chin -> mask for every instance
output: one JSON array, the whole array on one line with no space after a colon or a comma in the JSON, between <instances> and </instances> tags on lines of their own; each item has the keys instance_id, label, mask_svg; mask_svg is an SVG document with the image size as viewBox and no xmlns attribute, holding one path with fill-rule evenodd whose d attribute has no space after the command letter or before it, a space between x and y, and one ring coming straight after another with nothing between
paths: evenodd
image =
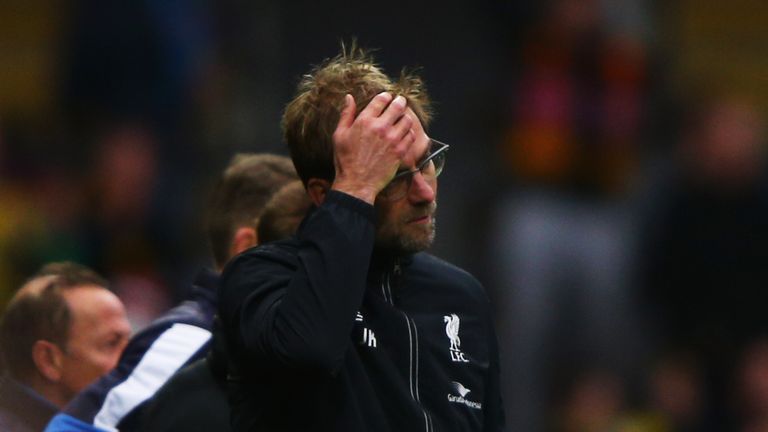
<instances>
[{"instance_id":1,"label":"chin","mask_svg":"<svg viewBox=\"0 0 768 432\"><path fill-rule=\"evenodd\" d=\"M405 235L400 237L396 243L399 251L407 254L420 252L429 249L434 241L435 235L434 224L430 228L429 232L418 235L409 236Z\"/></svg>"},{"instance_id":2,"label":"chin","mask_svg":"<svg viewBox=\"0 0 768 432\"><path fill-rule=\"evenodd\" d=\"M423 251L431 247L435 237L435 223L433 217L432 222L424 225L407 226L402 226L397 229L380 229L377 234L376 247L383 249L392 251L398 254L409 254Z\"/></svg>"}]
</instances>

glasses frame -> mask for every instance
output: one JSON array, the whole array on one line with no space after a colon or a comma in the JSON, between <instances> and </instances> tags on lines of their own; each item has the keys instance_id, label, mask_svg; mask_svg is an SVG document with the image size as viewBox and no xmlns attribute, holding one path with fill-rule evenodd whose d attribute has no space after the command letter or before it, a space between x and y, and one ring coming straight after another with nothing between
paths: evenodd
<instances>
[{"instance_id":1,"label":"glasses frame","mask_svg":"<svg viewBox=\"0 0 768 432\"><path fill-rule=\"evenodd\" d=\"M407 170L397 173L390 182L381 192L384 192L394 182L404 178L411 177L407 182L407 186L405 189L406 193L410 187L412 180L412 176L421 171L428 165L428 163L440 155L445 153L451 146L435 139L430 139L430 149L434 144L438 144L440 147L436 150L432 152L412 170ZM381 198L394 201L400 199L406 195L398 196L387 196L385 192ZM441 167L439 171L436 169L435 178L436 178L442 173L443 167Z\"/></svg>"}]
</instances>

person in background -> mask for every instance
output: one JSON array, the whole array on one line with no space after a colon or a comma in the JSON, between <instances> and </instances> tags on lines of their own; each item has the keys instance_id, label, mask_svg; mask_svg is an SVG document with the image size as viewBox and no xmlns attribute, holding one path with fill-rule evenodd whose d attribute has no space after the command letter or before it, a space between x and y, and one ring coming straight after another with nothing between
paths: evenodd
<instances>
[{"instance_id":1,"label":"person in background","mask_svg":"<svg viewBox=\"0 0 768 432\"><path fill-rule=\"evenodd\" d=\"M224 432L230 430L229 419L229 408L226 397L226 364L220 353L224 350L216 344L221 341L214 337L212 349L206 358L198 361L180 371L163 387L148 404L145 415L141 423L143 432L183 432L197 430ZM282 187L267 203L258 222L257 235L260 244L275 241L293 236L311 205L301 182L297 180Z\"/></svg>"},{"instance_id":2,"label":"person in background","mask_svg":"<svg viewBox=\"0 0 768 432\"><path fill-rule=\"evenodd\" d=\"M756 337L768 333L764 307L768 302L768 248L768 153L766 149L768 124L764 115L750 98L730 92L709 91L687 102L679 137L669 161L655 172L649 184L638 240L638 292L653 340L654 351L686 351L699 360L702 376L704 423L712 430L733 430L733 418L739 415L728 402L735 366L740 360L737 355Z\"/></svg>"},{"instance_id":3,"label":"person in background","mask_svg":"<svg viewBox=\"0 0 768 432\"><path fill-rule=\"evenodd\" d=\"M434 240L437 182L449 146L430 138L425 131L430 119L430 102L419 78L405 73L397 80L389 79L365 52L353 46L306 74L282 118L283 132L297 171L315 208L302 223L295 238L269 243L249 250L233 259L222 274L219 309L228 362L229 395L233 430L388 431L499 431L504 427L498 379L499 361L488 299L481 284L468 273L424 252Z\"/></svg>"},{"instance_id":4,"label":"person in background","mask_svg":"<svg viewBox=\"0 0 768 432\"><path fill-rule=\"evenodd\" d=\"M127 343L131 331L122 302L107 287L107 281L90 269L71 262L59 262L46 265L20 288L11 300L0 322L0 351L5 369L0 381L0 430L6 432L41 431L51 417L80 391L114 367Z\"/></svg>"},{"instance_id":5,"label":"person in background","mask_svg":"<svg viewBox=\"0 0 768 432\"><path fill-rule=\"evenodd\" d=\"M176 371L206 356L210 347L211 333L217 301L218 274L230 258L258 243L256 228L261 211L272 195L285 184L296 179L295 170L289 158L268 154L241 154L235 156L224 172L213 194L209 205L208 228L211 249L215 260L216 270L202 269L194 283L191 297L157 319L131 339L117 367L77 396L64 410L53 418L46 431L143 430L140 422L147 402L168 380ZM207 415L214 416L215 409L211 409Z\"/></svg>"},{"instance_id":6,"label":"person in background","mask_svg":"<svg viewBox=\"0 0 768 432\"><path fill-rule=\"evenodd\" d=\"M299 180L285 185L282 189L275 194L265 208L260 221L257 232L261 243L265 243L279 240L287 238L295 234L300 223L307 214L310 209L312 204L304 189L303 185Z\"/></svg>"}]
</instances>

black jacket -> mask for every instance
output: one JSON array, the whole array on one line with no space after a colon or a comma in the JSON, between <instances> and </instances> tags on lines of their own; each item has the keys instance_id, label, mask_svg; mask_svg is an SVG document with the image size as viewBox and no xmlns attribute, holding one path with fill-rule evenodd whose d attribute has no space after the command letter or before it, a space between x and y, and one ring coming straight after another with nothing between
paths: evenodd
<instances>
[{"instance_id":1,"label":"black jacket","mask_svg":"<svg viewBox=\"0 0 768 432\"><path fill-rule=\"evenodd\" d=\"M140 428L141 432L183 432L198 431L227 432L229 428L229 409L226 392L225 385L216 378L207 357L197 361L177 372L166 384L161 387L152 399L148 402L144 410Z\"/></svg>"},{"instance_id":2,"label":"black jacket","mask_svg":"<svg viewBox=\"0 0 768 432\"><path fill-rule=\"evenodd\" d=\"M487 296L478 281L464 271L423 252L408 257L373 256L375 228L373 207L351 196L331 190L324 203L302 223L297 239L264 245L241 254L223 272L220 296L220 310L230 364L230 401L234 431L501 431L503 420L498 380L498 355Z\"/></svg>"}]
</instances>

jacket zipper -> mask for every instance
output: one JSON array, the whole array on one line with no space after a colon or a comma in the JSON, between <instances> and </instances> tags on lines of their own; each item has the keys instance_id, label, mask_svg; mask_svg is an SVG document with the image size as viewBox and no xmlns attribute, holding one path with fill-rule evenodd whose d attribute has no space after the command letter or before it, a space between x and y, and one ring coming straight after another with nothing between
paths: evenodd
<instances>
[{"instance_id":1,"label":"jacket zipper","mask_svg":"<svg viewBox=\"0 0 768 432\"><path fill-rule=\"evenodd\" d=\"M414 321L404 312L400 311L405 319L408 331L409 341L409 379L410 391L412 398L418 402L424 416L426 432L433 432L433 427L431 417L421 404L419 392L418 362L418 332ZM395 261L393 272L391 273L387 272L382 283L382 291L385 299L390 305L394 306L394 300L392 295L391 282L391 277L392 273L399 276L401 271L399 261Z\"/></svg>"}]
</instances>

